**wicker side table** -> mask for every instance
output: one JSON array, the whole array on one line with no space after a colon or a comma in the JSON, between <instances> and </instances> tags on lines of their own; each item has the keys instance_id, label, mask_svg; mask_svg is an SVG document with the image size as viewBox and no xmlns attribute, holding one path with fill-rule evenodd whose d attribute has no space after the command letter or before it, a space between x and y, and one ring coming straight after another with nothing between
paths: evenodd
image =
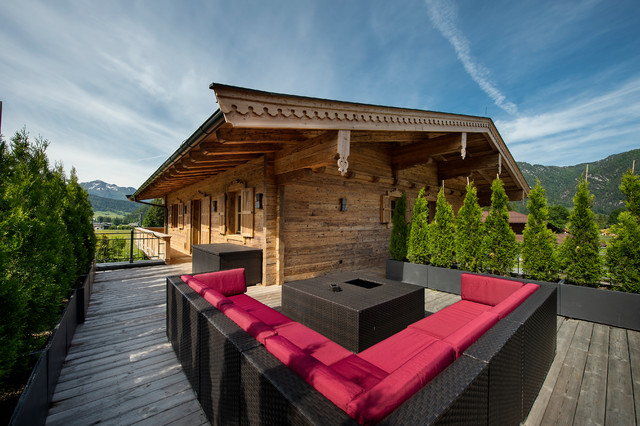
<instances>
[{"instance_id":1,"label":"wicker side table","mask_svg":"<svg viewBox=\"0 0 640 426\"><path fill-rule=\"evenodd\" d=\"M424 288L422 287L376 277L372 277L350 272L342 272L307 280L297 281L283 284L282 293L282 312L290 318L307 326L346 348L357 353L391 336L412 323L424 318ZM334 291L334 287L339 287L341 291Z\"/></svg>"}]
</instances>

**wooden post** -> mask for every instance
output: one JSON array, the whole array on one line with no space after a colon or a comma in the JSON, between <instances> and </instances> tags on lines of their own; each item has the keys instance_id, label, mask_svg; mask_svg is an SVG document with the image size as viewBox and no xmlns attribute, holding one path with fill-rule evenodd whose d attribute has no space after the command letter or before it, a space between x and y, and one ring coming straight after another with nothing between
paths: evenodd
<instances>
[{"instance_id":1,"label":"wooden post","mask_svg":"<svg viewBox=\"0 0 640 426\"><path fill-rule=\"evenodd\" d=\"M586 167L585 182L588 182L588 176L589 166L587 163Z\"/></svg>"}]
</instances>

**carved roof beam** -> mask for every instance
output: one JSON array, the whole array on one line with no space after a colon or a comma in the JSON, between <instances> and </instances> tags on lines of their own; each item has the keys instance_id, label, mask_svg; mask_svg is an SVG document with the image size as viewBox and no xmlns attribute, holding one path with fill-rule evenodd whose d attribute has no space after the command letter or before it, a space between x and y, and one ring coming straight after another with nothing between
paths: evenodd
<instances>
[{"instance_id":1,"label":"carved roof beam","mask_svg":"<svg viewBox=\"0 0 640 426\"><path fill-rule=\"evenodd\" d=\"M201 156L213 156L229 154L259 154L278 151L281 147L280 145L269 143L247 143L230 145L214 142L204 142L199 145L200 151L198 152L194 152L194 156L201 158Z\"/></svg>"},{"instance_id":2,"label":"carved roof beam","mask_svg":"<svg viewBox=\"0 0 640 426\"><path fill-rule=\"evenodd\" d=\"M395 169L399 170L408 168L428 161L429 157L460 151L462 144L462 133L453 133L424 141L398 147L394 150L393 154L392 163Z\"/></svg>"},{"instance_id":3,"label":"carved roof beam","mask_svg":"<svg viewBox=\"0 0 640 426\"><path fill-rule=\"evenodd\" d=\"M225 129L219 129L214 133L218 142L224 144L247 143L294 143L306 141L308 138L303 132L295 130L271 130L257 129L235 128L229 128Z\"/></svg>"},{"instance_id":4,"label":"carved roof beam","mask_svg":"<svg viewBox=\"0 0 640 426\"><path fill-rule=\"evenodd\" d=\"M444 162L439 164L438 170L439 180L469 176L473 170L474 171L484 169L491 169L497 173L499 153L497 153L480 156L468 157L463 160L461 159Z\"/></svg>"}]
</instances>

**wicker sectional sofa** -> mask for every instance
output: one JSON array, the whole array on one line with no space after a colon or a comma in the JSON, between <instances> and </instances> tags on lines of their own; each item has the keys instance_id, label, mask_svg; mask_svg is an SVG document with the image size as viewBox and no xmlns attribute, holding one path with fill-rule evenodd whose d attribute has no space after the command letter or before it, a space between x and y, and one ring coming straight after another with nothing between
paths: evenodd
<instances>
[{"instance_id":1,"label":"wicker sectional sofa","mask_svg":"<svg viewBox=\"0 0 640 426\"><path fill-rule=\"evenodd\" d=\"M245 295L244 270L239 270L167 278L167 334L209 420L216 424L349 424L356 423L421 424L462 422L472 424L518 424L528 414L555 354L556 328L556 297L554 288L473 274L463 274L461 280L462 300L413 324L396 334L355 355L318 333Z\"/></svg>"}]
</instances>

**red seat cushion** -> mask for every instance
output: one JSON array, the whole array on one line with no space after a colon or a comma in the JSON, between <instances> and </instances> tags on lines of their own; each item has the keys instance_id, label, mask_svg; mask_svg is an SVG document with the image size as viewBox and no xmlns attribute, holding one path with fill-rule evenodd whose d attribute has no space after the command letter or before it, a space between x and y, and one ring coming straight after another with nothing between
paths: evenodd
<instances>
[{"instance_id":1,"label":"red seat cushion","mask_svg":"<svg viewBox=\"0 0 640 426\"><path fill-rule=\"evenodd\" d=\"M452 346L455 352L456 359L481 336L498 322L498 316L488 311L483 313L477 318L458 329L443 339L442 341Z\"/></svg>"},{"instance_id":2,"label":"red seat cushion","mask_svg":"<svg viewBox=\"0 0 640 426\"><path fill-rule=\"evenodd\" d=\"M517 291L512 294L504 300L489 310L494 313L501 319L505 317L509 314L540 287L537 284L529 283Z\"/></svg>"},{"instance_id":3,"label":"red seat cushion","mask_svg":"<svg viewBox=\"0 0 640 426\"><path fill-rule=\"evenodd\" d=\"M480 315L491 308L491 306L477 303L466 300L462 300L423 319L410 325L408 328L419 330L439 339L444 339L456 330L477 318Z\"/></svg>"},{"instance_id":4,"label":"red seat cushion","mask_svg":"<svg viewBox=\"0 0 640 426\"><path fill-rule=\"evenodd\" d=\"M266 339L265 348L272 354L322 394L343 410L347 412L347 404L363 391L361 387L355 383L347 379L315 358L305 353L297 346L282 336L278 335Z\"/></svg>"},{"instance_id":5,"label":"red seat cushion","mask_svg":"<svg viewBox=\"0 0 640 426\"><path fill-rule=\"evenodd\" d=\"M353 353L322 335L299 323L295 322L291 322L282 326L274 327L278 334L286 338L305 353L312 356L327 365L333 364L353 354Z\"/></svg>"},{"instance_id":6,"label":"red seat cushion","mask_svg":"<svg viewBox=\"0 0 640 426\"><path fill-rule=\"evenodd\" d=\"M362 424L374 423L381 420L403 403L454 361L454 355L450 346L440 341L435 340L427 347L418 353L372 388L364 392L348 404L347 413Z\"/></svg>"},{"instance_id":7,"label":"red seat cushion","mask_svg":"<svg viewBox=\"0 0 640 426\"><path fill-rule=\"evenodd\" d=\"M209 288L205 288L203 291L202 296L212 305L217 308L221 310L222 305L229 304L233 304L232 300L228 298L221 293L213 289Z\"/></svg>"},{"instance_id":8,"label":"red seat cushion","mask_svg":"<svg viewBox=\"0 0 640 426\"><path fill-rule=\"evenodd\" d=\"M290 318L272 308L267 306L245 294L240 294L229 297L229 299L233 301L233 303L249 312L267 324L273 327L277 327L292 322Z\"/></svg>"},{"instance_id":9,"label":"red seat cushion","mask_svg":"<svg viewBox=\"0 0 640 426\"><path fill-rule=\"evenodd\" d=\"M522 287L524 283L515 281L465 273L461 277L461 296L463 300L468 300L488 305L494 306L501 302Z\"/></svg>"},{"instance_id":10,"label":"red seat cushion","mask_svg":"<svg viewBox=\"0 0 640 426\"><path fill-rule=\"evenodd\" d=\"M276 331L272 328L241 308L232 305L223 311L225 315L232 320L245 331L255 338L259 342L264 345L265 339L276 335Z\"/></svg>"},{"instance_id":11,"label":"red seat cushion","mask_svg":"<svg viewBox=\"0 0 640 426\"><path fill-rule=\"evenodd\" d=\"M358 354L359 357L386 372L391 373L410 359L422 350L432 344L437 339L419 331L407 328L363 351Z\"/></svg>"},{"instance_id":12,"label":"red seat cushion","mask_svg":"<svg viewBox=\"0 0 640 426\"><path fill-rule=\"evenodd\" d=\"M226 296L231 296L237 294L245 293L246 291L245 273L244 268L226 270L194 275L200 281L206 286L214 289Z\"/></svg>"},{"instance_id":13,"label":"red seat cushion","mask_svg":"<svg viewBox=\"0 0 640 426\"><path fill-rule=\"evenodd\" d=\"M364 360L357 355L352 355L329 366L335 371L336 371L349 380L352 381L365 389L369 389L376 385L377 383L389 374L365 360Z\"/></svg>"}]
</instances>

